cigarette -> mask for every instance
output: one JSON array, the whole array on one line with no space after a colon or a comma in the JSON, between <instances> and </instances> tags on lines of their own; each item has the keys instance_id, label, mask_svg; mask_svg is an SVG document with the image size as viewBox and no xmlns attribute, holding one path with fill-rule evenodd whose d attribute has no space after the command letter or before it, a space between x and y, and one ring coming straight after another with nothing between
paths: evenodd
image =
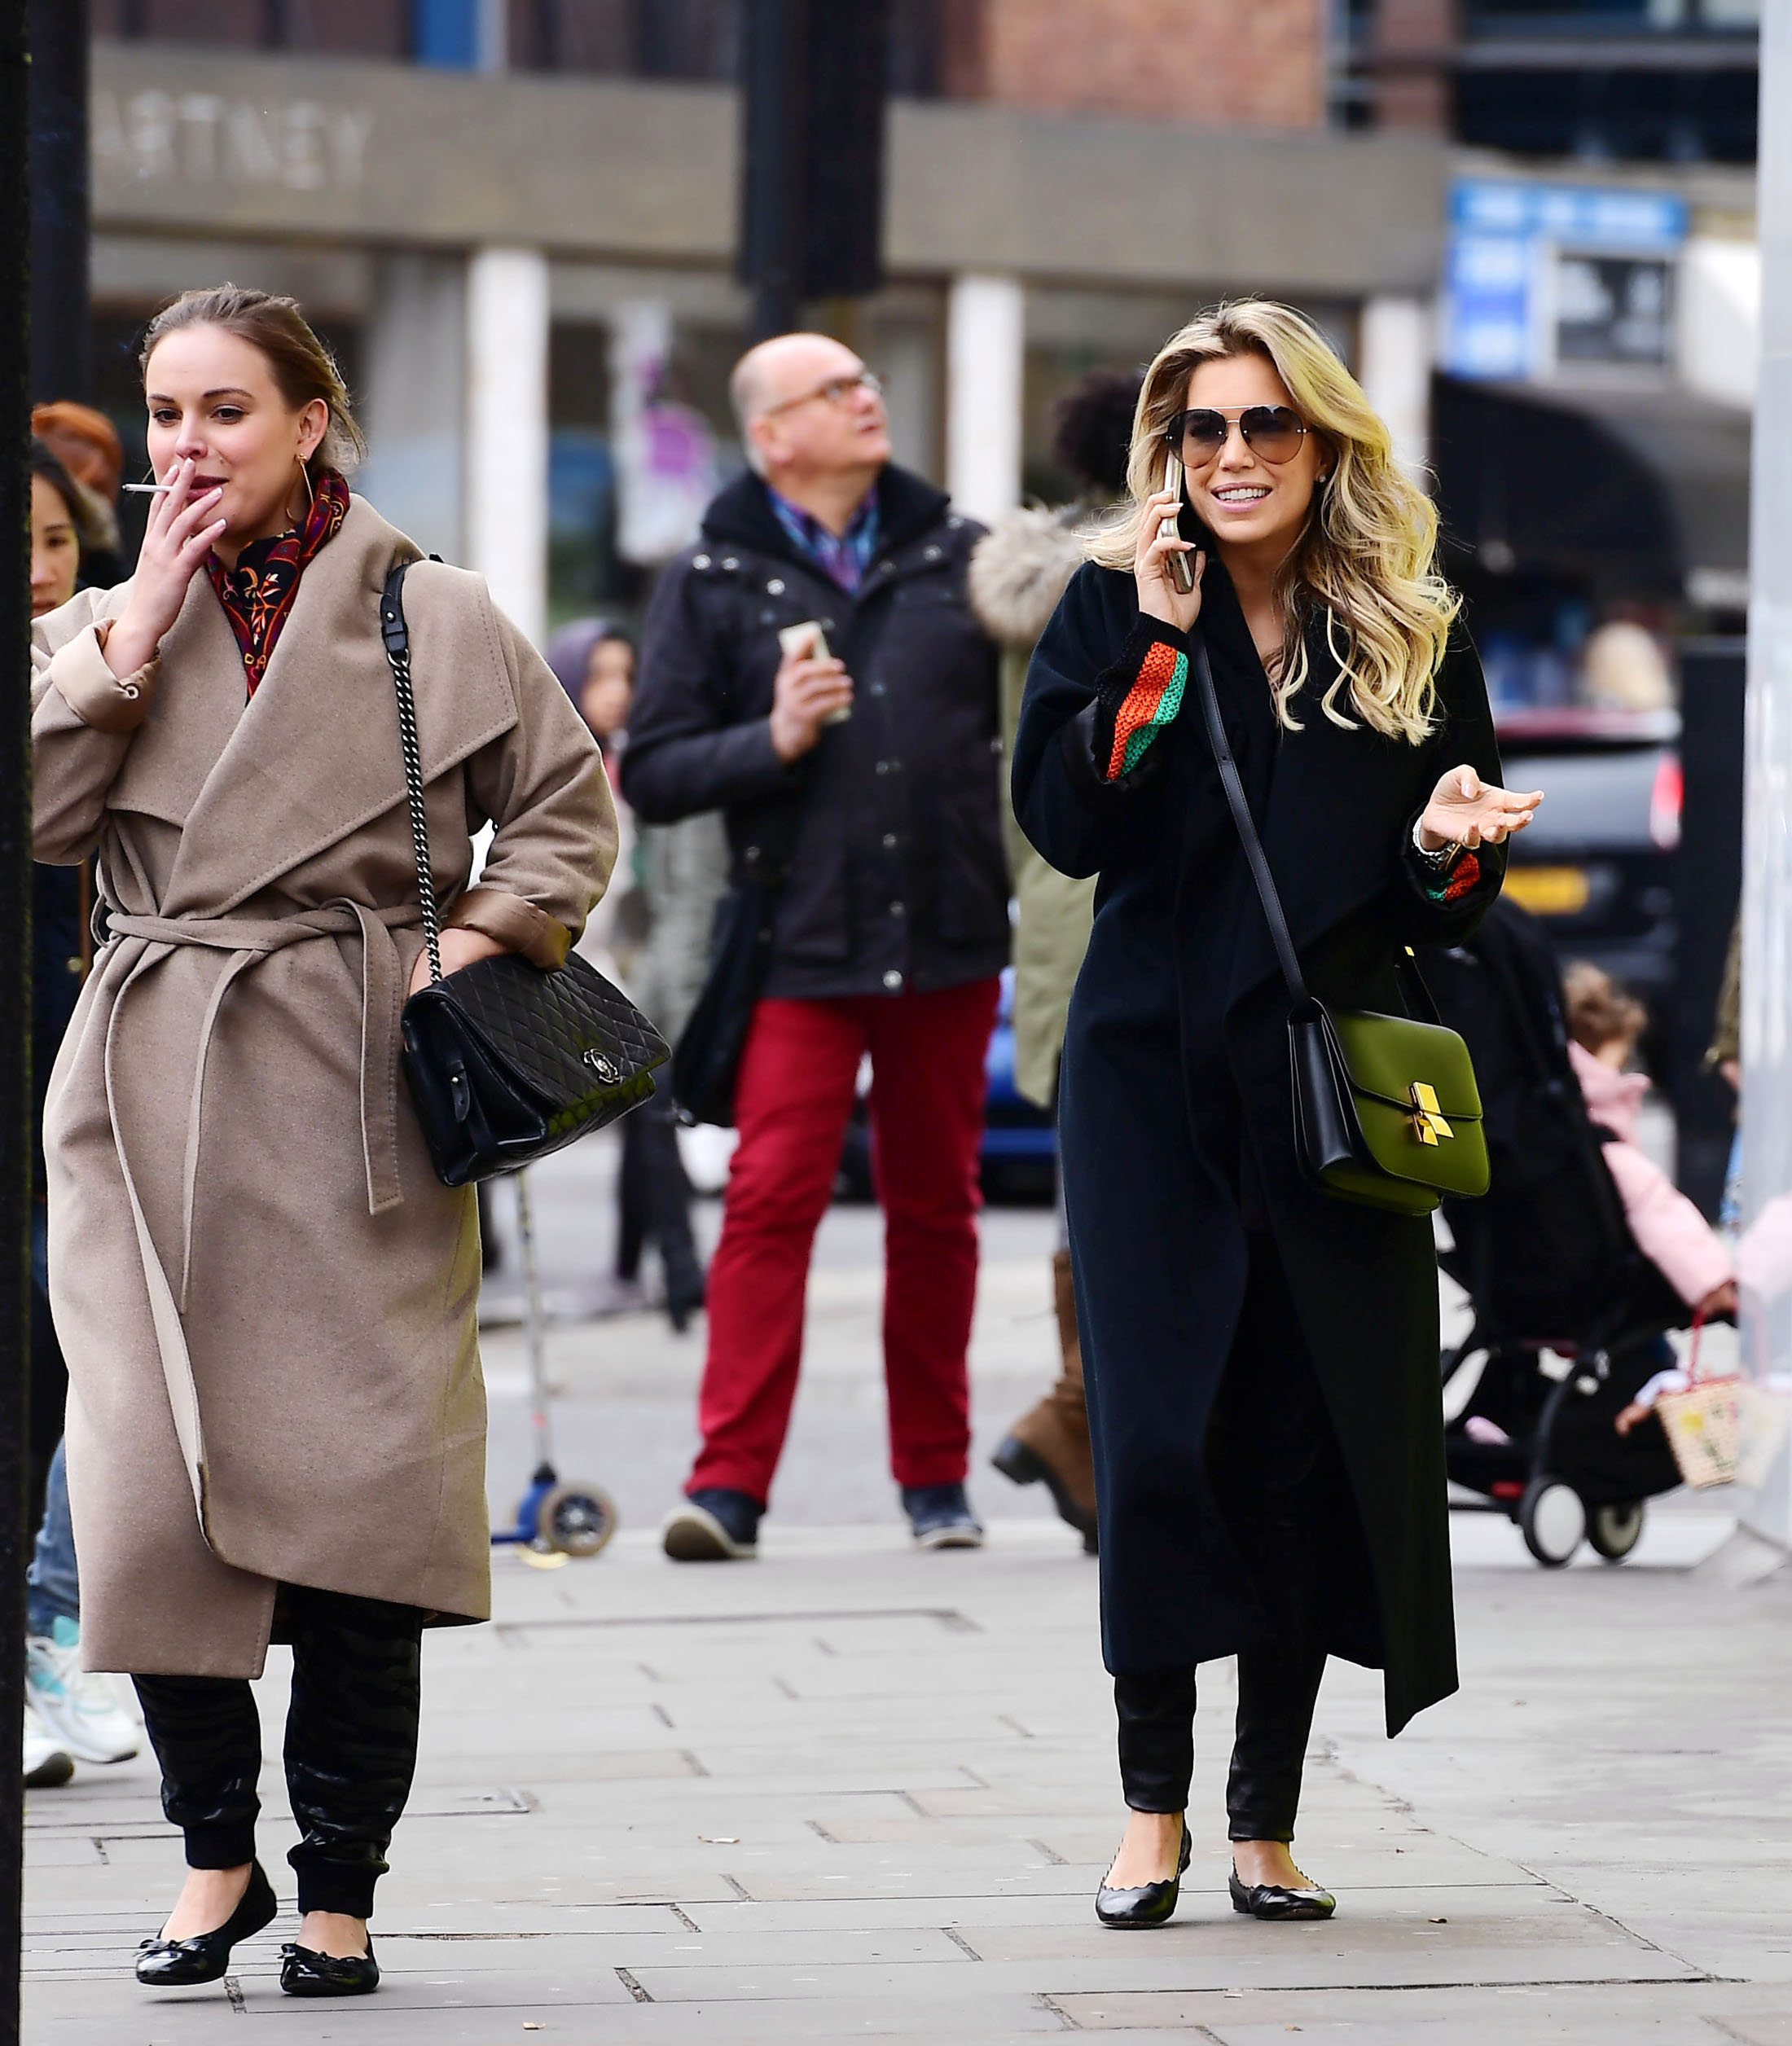
<instances>
[{"instance_id":1,"label":"cigarette","mask_svg":"<svg viewBox=\"0 0 1792 2046\"><path fill-rule=\"evenodd\" d=\"M163 494L170 490L173 486L167 484L156 483L128 482L121 486L125 492L136 494Z\"/></svg>"}]
</instances>

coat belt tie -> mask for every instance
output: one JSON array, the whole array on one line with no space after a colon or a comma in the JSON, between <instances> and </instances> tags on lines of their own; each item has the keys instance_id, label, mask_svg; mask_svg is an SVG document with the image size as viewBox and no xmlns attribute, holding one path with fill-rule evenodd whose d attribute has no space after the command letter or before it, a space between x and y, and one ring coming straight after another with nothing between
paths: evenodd
<instances>
[{"instance_id":1,"label":"coat belt tie","mask_svg":"<svg viewBox=\"0 0 1792 2046\"><path fill-rule=\"evenodd\" d=\"M210 1048L222 1003L239 976L296 942L358 933L362 952L360 1111L369 1214L377 1215L402 1203L397 1132L401 962L392 931L417 925L421 914L415 905L376 910L345 899L283 919L173 918L113 913L109 927L113 937L137 938L160 951L145 954L138 971L183 946L203 946L231 955L209 998L199 1033L183 1169L181 1276L178 1299L182 1314L188 1305L192 1257L192 1223L202 1141L204 1093ZM115 1116L113 1136L124 1156Z\"/></svg>"},{"instance_id":2,"label":"coat belt tie","mask_svg":"<svg viewBox=\"0 0 1792 2046\"><path fill-rule=\"evenodd\" d=\"M377 910L344 898L283 919L178 918L112 913L108 922L111 938L137 938L145 947L121 982L108 1023L104 1054L105 1086L113 1140L132 1214L173 1420L191 1482L200 1530L209 1541L205 1457L198 1400L182 1320L187 1308L192 1259L192 1223L202 1137L204 1084L213 1034L224 998L238 977L292 944L358 933L362 951L360 1107L370 1214L377 1214L402 1202L397 1154L397 1063L402 990L400 956L392 933L421 922L416 905ZM113 1074L113 1038L125 991L134 979L185 946L203 946L231 955L207 1004L199 1036L183 1171L181 1277L178 1294L170 1287L145 1214L120 1126Z\"/></svg>"}]
</instances>

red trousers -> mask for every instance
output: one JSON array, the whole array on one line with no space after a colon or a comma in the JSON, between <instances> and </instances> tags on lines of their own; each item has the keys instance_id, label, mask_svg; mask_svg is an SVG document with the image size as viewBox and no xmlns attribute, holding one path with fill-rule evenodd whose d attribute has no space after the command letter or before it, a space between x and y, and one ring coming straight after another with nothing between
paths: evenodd
<instances>
[{"instance_id":1,"label":"red trousers","mask_svg":"<svg viewBox=\"0 0 1792 2046\"><path fill-rule=\"evenodd\" d=\"M815 1000L762 999L757 1007L743 1055L735 1100L740 1138L726 1194L723 1232L707 1276L708 1350L698 1413L703 1445L686 1490L727 1486L766 1502L788 1425L801 1361L806 1283L815 1232L830 1200L862 1058L868 1052L874 1074L869 1102L876 1185L886 1223L883 1333L893 1474L902 1486L962 1481L970 1448L967 1356L977 1271L977 1163L983 1119L986 1056L999 987L993 977L935 992Z\"/></svg>"}]
</instances>

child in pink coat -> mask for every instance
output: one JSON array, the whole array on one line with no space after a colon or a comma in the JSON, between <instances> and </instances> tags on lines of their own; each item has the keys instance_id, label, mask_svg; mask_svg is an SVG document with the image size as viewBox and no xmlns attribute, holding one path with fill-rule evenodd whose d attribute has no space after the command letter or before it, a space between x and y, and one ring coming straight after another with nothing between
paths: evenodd
<instances>
[{"instance_id":1,"label":"child in pink coat","mask_svg":"<svg viewBox=\"0 0 1792 2046\"><path fill-rule=\"evenodd\" d=\"M1600 969L1587 963L1575 963L1563 976L1570 1055L1592 1121L1603 1132L1603 1155L1622 1202L1627 1224L1639 1247L1689 1306L1705 1319L1734 1313L1737 1303L1734 1265L1729 1251L1694 1206L1636 1142L1640 1108L1650 1084L1645 1074L1625 1070L1646 1018L1642 1007ZM1656 1393L1684 1381L1677 1372L1658 1374L1617 1417L1621 1434L1650 1409Z\"/></svg>"}]
</instances>

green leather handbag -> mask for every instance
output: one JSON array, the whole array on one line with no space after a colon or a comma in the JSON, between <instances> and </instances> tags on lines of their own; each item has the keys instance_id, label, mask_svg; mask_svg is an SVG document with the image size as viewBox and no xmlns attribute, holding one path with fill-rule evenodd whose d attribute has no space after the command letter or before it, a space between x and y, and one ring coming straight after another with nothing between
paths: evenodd
<instances>
[{"instance_id":1,"label":"green leather handbag","mask_svg":"<svg viewBox=\"0 0 1792 2046\"><path fill-rule=\"evenodd\" d=\"M1224 730L1205 644L1192 638L1192 661L1210 740L1233 818L1257 887L1290 998L1289 1033L1296 1152L1307 1175L1323 1190L1342 1200L1410 1215L1428 1214L1447 1196L1478 1196L1487 1191L1490 1175L1481 1104L1469 1053L1462 1037L1443 1025L1408 950L1395 959L1403 999L1424 1017L1330 1008L1308 990Z\"/></svg>"}]
</instances>

